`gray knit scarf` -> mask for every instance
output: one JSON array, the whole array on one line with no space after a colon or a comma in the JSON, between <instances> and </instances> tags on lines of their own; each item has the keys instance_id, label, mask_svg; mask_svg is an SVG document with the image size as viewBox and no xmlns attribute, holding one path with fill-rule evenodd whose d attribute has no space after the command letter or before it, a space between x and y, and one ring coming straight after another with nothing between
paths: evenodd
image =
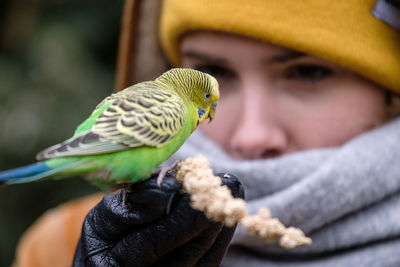
<instances>
[{"instance_id":1,"label":"gray knit scarf","mask_svg":"<svg viewBox=\"0 0 400 267\"><path fill-rule=\"evenodd\" d=\"M285 225L299 227L313 239L313 244L291 250L280 249L276 244L266 244L254 237L249 235L239 226L236 231L229 250L221 266L322 266L326 267L337 266L400 266L400 118L381 127L362 134L339 147L299 152L272 159L248 161L239 161L232 158L219 146L198 131L193 134L185 145L173 156L174 160L202 154L208 158L215 172L230 172L241 180L245 188L247 205L250 212L255 213L261 207L269 207L273 217L278 217Z\"/></svg>"}]
</instances>

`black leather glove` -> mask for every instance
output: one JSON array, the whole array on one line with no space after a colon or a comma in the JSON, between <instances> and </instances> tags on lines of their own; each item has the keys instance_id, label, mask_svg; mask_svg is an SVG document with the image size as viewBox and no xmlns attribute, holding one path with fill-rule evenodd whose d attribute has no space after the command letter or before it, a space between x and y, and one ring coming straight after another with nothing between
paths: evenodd
<instances>
[{"instance_id":1,"label":"black leather glove","mask_svg":"<svg viewBox=\"0 0 400 267\"><path fill-rule=\"evenodd\" d=\"M89 212L84 221L81 236L75 254L73 266L218 266L224 255L236 227L228 228L222 224L209 221L202 212L194 210L190 207L190 195L180 193L181 185L172 177L166 177L160 189L157 185L156 178L154 177L141 183L135 184L128 195L128 209L123 207L123 190L115 194L109 194ZM228 186L234 197L244 197L244 190L237 178L231 175L225 179L221 173L222 183Z\"/></svg>"}]
</instances>

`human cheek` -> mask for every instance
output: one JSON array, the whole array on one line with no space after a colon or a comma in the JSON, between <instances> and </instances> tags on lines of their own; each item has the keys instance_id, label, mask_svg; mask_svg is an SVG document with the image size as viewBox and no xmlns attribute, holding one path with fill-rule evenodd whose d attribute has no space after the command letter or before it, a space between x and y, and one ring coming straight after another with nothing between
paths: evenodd
<instances>
[{"instance_id":1,"label":"human cheek","mask_svg":"<svg viewBox=\"0 0 400 267\"><path fill-rule=\"evenodd\" d=\"M326 87L324 93L306 105L298 105L297 110L290 112L296 114L299 123L291 123L292 128L291 132L295 134L292 139L295 140L298 150L323 147L329 147L341 145L356 136L379 125L384 120L385 108L384 96L382 91L370 84L357 80L353 79L343 84L336 84L333 88Z\"/></svg>"}]
</instances>

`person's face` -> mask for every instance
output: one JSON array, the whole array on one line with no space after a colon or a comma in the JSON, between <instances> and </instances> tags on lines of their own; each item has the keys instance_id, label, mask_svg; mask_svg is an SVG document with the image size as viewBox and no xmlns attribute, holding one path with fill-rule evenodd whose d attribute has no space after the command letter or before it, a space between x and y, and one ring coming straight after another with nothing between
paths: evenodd
<instances>
[{"instance_id":1,"label":"person's face","mask_svg":"<svg viewBox=\"0 0 400 267\"><path fill-rule=\"evenodd\" d=\"M301 150L341 145L353 137L376 126L385 119L385 94L378 86L339 66L317 58L263 42L239 36L208 32L198 32L185 35L181 42L180 51L182 66L206 72L216 77L219 83L221 96L214 121L210 124L203 124L200 129L233 156L240 159L253 159L273 157Z\"/></svg>"}]
</instances>

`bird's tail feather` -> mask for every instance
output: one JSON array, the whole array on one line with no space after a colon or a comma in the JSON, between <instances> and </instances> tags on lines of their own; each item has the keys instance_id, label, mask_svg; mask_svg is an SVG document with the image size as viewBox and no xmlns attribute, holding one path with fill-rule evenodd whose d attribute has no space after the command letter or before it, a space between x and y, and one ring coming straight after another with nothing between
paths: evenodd
<instances>
[{"instance_id":1,"label":"bird's tail feather","mask_svg":"<svg viewBox=\"0 0 400 267\"><path fill-rule=\"evenodd\" d=\"M65 164L55 167L51 167L44 162L40 162L29 165L13 169L0 172L0 184L13 184L26 183L38 180L44 178L48 177L60 171L70 167L76 164L76 161L69 164Z\"/></svg>"}]
</instances>

